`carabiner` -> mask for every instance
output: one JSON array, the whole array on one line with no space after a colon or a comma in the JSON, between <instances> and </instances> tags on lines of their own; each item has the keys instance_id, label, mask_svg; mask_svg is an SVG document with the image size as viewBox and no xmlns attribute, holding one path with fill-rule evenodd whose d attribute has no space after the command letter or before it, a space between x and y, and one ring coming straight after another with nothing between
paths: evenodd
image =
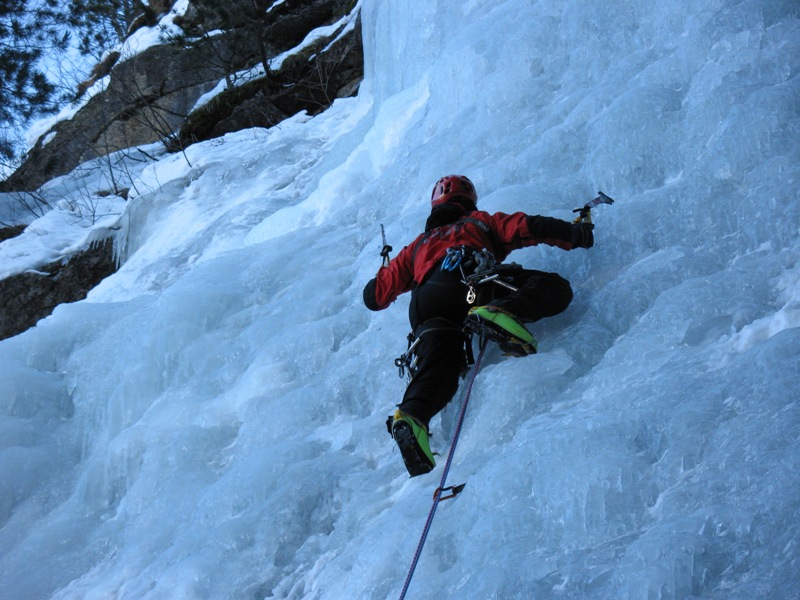
<instances>
[{"instance_id":1,"label":"carabiner","mask_svg":"<svg viewBox=\"0 0 800 600\"><path fill-rule=\"evenodd\" d=\"M464 255L464 250L463 248L452 247L448 249L442 264L442 269L445 271L454 271L460 265Z\"/></svg>"}]
</instances>

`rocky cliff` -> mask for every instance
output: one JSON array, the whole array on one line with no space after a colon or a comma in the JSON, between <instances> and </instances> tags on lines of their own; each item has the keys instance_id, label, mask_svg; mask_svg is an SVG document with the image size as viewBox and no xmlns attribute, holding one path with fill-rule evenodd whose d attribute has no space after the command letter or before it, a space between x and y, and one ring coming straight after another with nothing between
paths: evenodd
<instances>
[{"instance_id":1,"label":"rocky cliff","mask_svg":"<svg viewBox=\"0 0 800 600\"><path fill-rule=\"evenodd\" d=\"M89 290L116 270L111 239L106 239L86 249L44 266L36 271L28 271L0 280L0 339L6 339L24 331L51 313L59 304L77 301L85 298Z\"/></svg>"},{"instance_id":2,"label":"rocky cliff","mask_svg":"<svg viewBox=\"0 0 800 600\"><path fill-rule=\"evenodd\" d=\"M244 86L232 86L211 105L192 113L199 98L219 83L298 46L312 30L335 23L352 10L354 2L339 0L285 0L268 13L256 29L244 23L224 31L206 15L191 8L173 22L184 32L125 60L119 60L112 66L98 64L100 74L107 69L109 80L105 90L91 97L72 119L59 122L36 143L16 172L0 185L0 191L33 191L50 179L69 172L82 162L126 148L162 141L175 150L197 141L253 126L269 127L302 110L315 114L326 108L337 98L355 94L363 75L363 58L359 26L342 36L335 30L292 59L284 61L282 68Z\"/></svg>"},{"instance_id":3,"label":"rocky cliff","mask_svg":"<svg viewBox=\"0 0 800 600\"><path fill-rule=\"evenodd\" d=\"M83 162L129 148L161 141L169 151L179 151L191 144L250 127L270 127L303 110L313 115L325 110L337 98L355 95L364 74L360 21L353 27L335 26L358 9L354 0L287 0L275 3L269 11L262 11L258 23L220 18L221 13L203 9L210 0L195 0L182 16L168 15L180 32L126 59L124 53L110 53L78 91L78 95L97 81L107 77L104 90L91 96L70 120L61 120L36 142L17 171L0 184L0 192L34 191L53 178L69 173ZM115 269L110 242L101 242L36 270L0 280L0 339L17 334L49 314L59 303L77 301ZM211 90L220 90L212 100L198 107L198 100ZM19 233L22 228L7 222L4 237ZM149 6L165 13L172 5L164 0ZM259 73L258 65L266 65L255 78L251 74L243 84L240 74L249 71ZM252 5L252 0L229 0L230 7ZM270 68L274 58L285 55L277 68ZM124 197L125 190L111 190Z\"/></svg>"}]
</instances>

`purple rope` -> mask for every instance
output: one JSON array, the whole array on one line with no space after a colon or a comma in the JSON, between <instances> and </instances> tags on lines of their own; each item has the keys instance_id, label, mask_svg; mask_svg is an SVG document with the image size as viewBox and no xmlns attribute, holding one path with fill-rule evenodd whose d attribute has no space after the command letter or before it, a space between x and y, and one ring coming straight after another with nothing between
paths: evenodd
<instances>
[{"instance_id":1,"label":"purple rope","mask_svg":"<svg viewBox=\"0 0 800 600\"><path fill-rule=\"evenodd\" d=\"M424 545L432 524L436 511L452 462L454 453L460 434L471 392L488 340L482 339L480 343L480 352L476 360L468 386L465 392L464 400L460 411L450 448L439 486L435 493L433 503L426 522L409 571L402 590L399 600L404 600L417 565Z\"/></svg>"}]
</instances>

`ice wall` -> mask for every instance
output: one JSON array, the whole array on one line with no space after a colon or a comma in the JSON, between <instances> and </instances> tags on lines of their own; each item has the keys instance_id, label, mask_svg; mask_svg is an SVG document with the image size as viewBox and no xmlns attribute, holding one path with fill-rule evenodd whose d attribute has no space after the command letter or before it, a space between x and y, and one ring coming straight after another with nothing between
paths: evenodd
<instances>
[{"instance_id":1,"label":"ice wall","mask_svg":"<svg viewBox=\"0 0 800 600\"><path fill-rule=\"evenodd\" d=\"M399 595L440 475L408 479L382 423L404 390L391 360L405 348L405 297L384 313L371 314L361 305L361 289L380 264L380 222L396 249L411 241L423 225L431 186L443 173L464 172L477 183L482 208L569 217L600 188L618 199L614 206L596 209L596 248L571 252L535 247L511 256L528 267L557 271L572 281L576 299L566 313L531 327L541 343L539 356L509 361L492 349L479 375L450 478L466 491L438 512L408 596L416 598L792 598L798 587L800 416L798 216L800 19L796 2L581 3L470 0L463 2L362 2L368 77L358 98L341 101L313 120L298 116L275 129L241 132L157 161L144 170L120 226L124 266L83 302L63 307L31 331L0 344L0 598L384 598ZM434 444L445 453L456 411L453 407L434 421Z\"/></svg>"}]
</instances>

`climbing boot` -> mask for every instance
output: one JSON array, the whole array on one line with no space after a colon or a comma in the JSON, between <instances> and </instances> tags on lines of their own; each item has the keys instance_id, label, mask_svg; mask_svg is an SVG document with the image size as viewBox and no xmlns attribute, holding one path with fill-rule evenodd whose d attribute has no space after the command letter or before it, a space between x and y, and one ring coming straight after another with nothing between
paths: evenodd
<instances>
[{"instance_id":1,"label":"climbing boot","mask_svg":"<svg viewBox=\"0 0 800 600\"><path fill-rule=\"evenodd\" d=\"M427 428L413 417L397 410L391 418L391 434L399 448L405 465L411 477L417 476L430 472L435 466L435 460L429 445Z\"/></svg>"},{"instance_id":2,"label":"climbing boot","mask_svg":"<svg viewBox=\"0 0 800 600\"><path fill-rule=\"evenodd\" d=\"M479 335L484 336L496 342L505 354L517 357L528 356L537 352L537 341L517 319L514 315L500 308L491 306L483 306L471 308L465 322L465 329Z\"/></svg>"}]
</instances>

